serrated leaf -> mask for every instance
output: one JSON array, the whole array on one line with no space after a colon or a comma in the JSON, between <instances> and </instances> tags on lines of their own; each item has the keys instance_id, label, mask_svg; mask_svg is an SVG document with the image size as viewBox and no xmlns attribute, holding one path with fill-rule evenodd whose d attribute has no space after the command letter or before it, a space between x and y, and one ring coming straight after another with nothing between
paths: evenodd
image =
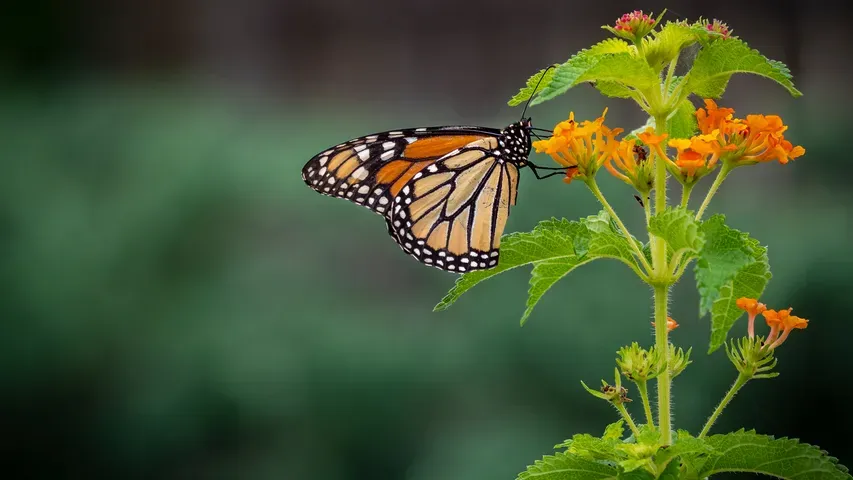
<instances>
[{"instance_id":1,"label":"serrated leaf","mask_svg":"<svg viewBox=\"0 0 853 480\"><path fill-rule=\"evenodd\" d=\"M711 311L711 335L709 353L713 352L725 343L729 331L737 320L745 313L737 307L736 301L740 296L759 299L771 277L766 248L760 245L758 241L749 237L746 233L740 232L725 225L723 215L715 215L703 223L701 230L705 236L705 244L700 252L695 269L698 290L700 295L700 316Z\"/></svg>"},{"instance_id":2,"label":"serrated leaf","mask_svg":"<svg viewBox=\"0 0 853 480\"><path fill-rule=\"evenodd\" d=\"M655 456L655 463L660 466L678 462L673 462L674 459L679 458L683 461L689 464L695 464L699 458L705 459L715 450L702 439L691 436L687 431L678 430L675 443L667 448L660 450Z\"/></svg>"},{"instance_id":3,"label":"serrated leaf","mask_svg":"<svg viewBox=\"0 0 853 480\"><path fill-rule=\"evenodd\" d=\"M617 38L609 38L600 42L585 50L584 53L590 55L600 55L620 53L636 53L636 48L628 43L624 40Z\"/></svg>"},{"instance_id":4,"label":"serrated leaf","mask_svg":"<svg viewBox=\"0 0 853 480\"><path fill-rule=\"evenodd\" d=\"M543 457L517 476L517 480L535 479L540 480L600 480L616 478L618 473L616 467L606 464L582 458L578 456L563 452Z\"/></svg>"},{"instance_id":5,"label":"serrated leaf","mask_svg":"<svg viewBox=\"0 0 853 480\"><path fill-rule=\"evenodd\" d=\"M728 227L725 223L725 215L717 214L702 223L701 228L705 236L705 243L696 264L694 269L700 300L700 318L709 312L715 300L719 298L720 289L727 283L731 282L740 269L760 258L764 252L757 240L752 239L745 233Z\"/></svg>"},{"instance_id":6,"label":"serrated leaf","mask_svg":"<svg viewBox=\"0 0 853 480\"><path fill-rule=\"evenodd\" d=\"M705 442L721 454L707 460L698 477L703 478L723 472L746 472L763 474L783 479L800 480L845 480L853 478L844 466L838 464L837 460L816 447L802 443L795 439L779 438L758 434L753 431L741 430L732 433L708 436Z\"/></svg>"},{"instance_id":7,"label":"serrated leaf","mask_svg":"<svg viewBox=\"0 0 853 480\"><path fill-rule=\"evenodd\" d=\"M615 449L615 444L620 443L621 440L605 439L594 437L588 434L575 434L573 438L554 448L558 448L564 446L568 449L567 453L579 456L583 458L594 460L607 460L611 461L623 458L625 457Z\"/></svg>"},{"instance_id":8,"label":"serrated leaf","mask_svg":"<svg viewBox=\"0 0 853 480\"><path fill-rule=\"evenodd\" d=\"M656 73L644 60L628 52L600 55L591 55L586 52L582 52L556 68L551 82L530 104L538 104L562 94L578 84L585 82L616 82L627 88L642 90L650 88L659 84L659 79Z\"/></svg>"},{"instance_id":9,"label":"serrated leaf","mask_svg":"<svg viewBox=\"0 0 853 480\"><path fill-rule=\"evenodd\" d=\"M697 33L690 26L680 22L668 22L659 30L653 31L651 36L643 38L645 56L649 64L656 68L660 68L674 59L677 58L681 50L697 42L698 38Z\"/></svg>"},{"instance_id":10,"label":"serrated leaf","mask_svg":"<svg viewBox=\"0 0 853 480\"><path fill-rule=\"evenodd\" d=\"M614 98L633 98L636 94L636 92L630 88L618 82L610 81L600 81L594 83L594 87L601 93L606 96Z\"/></svg>"},{"instance_id":11,"label":"serrated leaf","mask_svg":"<svg viewBox=\"0 0 853 480\"><path fill-rule=\"evenodd\" d=\"M692 212L682 207L669 208L652 216L649 221L649 232L658 237L663 238L675 255L680 252L684 254L698 254L704 244L704 233L701 232Z\"/></svg>"},{"instance_id":12,"label":"serrated leaf","mask_svg":"<svg viewBox=\"0 0 853 480\"><path fill-rule=\"evenodd\" d=\"M619 420L616 422L612 423L607 426L603 435L602 438L606 440L621 440L624 435L624 420Z\"/></svg>"},{"instance_id":13,"label":"serrated leaf","mask_svg":"<svg viewBox=\"0 0 853 480\"><path fill-rule=\"evenodd\" d=\"M580 52L569 59L569 60L553 69L553 75L548 85L541 89L539 93L535 99L531 101L530 105L537 105L562 94L577 83L577 79L598 62L599 58L595 56L588 55L584 52Z\"/></svg>"},{"instance_id":14,"label":"serrated leaf","mask_svg":"<svg viewBox=\"0 0 853 480\"><path fill-rule=\"evenodd\" d=\"M789 70L780 62L768 59L739 39L729 38L717 40L706 45L699 52L688 75L687 83L685 87L688 91L705 98L717 98L722 95L732 75L736 73L747 73L759 75L774 80L785 88L796 98L803 94L794 87Z\"/></svg>"},{"instance_id":15,"label":"serrated leaf","mask_svg":"<svg viewBox=\"0 0 853 480\"><path fill-rule=\"evenodd\" d=\"M530 233L514 233L502 237L501 255L499 263L495 268L467 273L459 277L455 285L433 310L445 310L464 293L478 283L502 272L524 265L533 265L527 307L522 317L522 324L526 321L536 304L553 284L577 267L599 258L614 258L636 269L633 251L627 239L613 227L611 219L606 212L577 221L551 219L542 222Z\"/></svg>"},{"instance_id":16,"label":"serrated leaf","mask_svg":"<svg viewBox=\"0 0 853 480\"><path fill-rule=\"evenodd\" d=\"M527 101L535 92L537 85L540 89L545 87L550 83L554 73L554 69L542 69L527 80L525 87L521 88L519 92L509 100L508 105L515 106Z\"/></svg>"},{"instance_id":17,"label":"serrated leaf","mask_svg":"<svg viewBox=\"0 0 853 480\"><path fill-rule=\"evenodd\" d=\"M720 289L720 296L713 304L711 310L711 317L712 323L710 344L708 353L712 353L726 341L727 334L737 320L744 312L736 306L736 300L741 297L760 298L771 276L765 255L764 260L751 263L739 270L733 280Z\"/></svg>"},{"instance_id":18,"label":"serrated leaf","mask_svg":"<svg viewBox=\"0 0 853 480\"><path fill-rule=\"evenodd\" d=\"M689 138L696 134L698 129L698 125L695 113L695 106L688 97L681 101L676 109L673 113L667 120L667 132L670 138Z\"/></svg>"}]
</instances>

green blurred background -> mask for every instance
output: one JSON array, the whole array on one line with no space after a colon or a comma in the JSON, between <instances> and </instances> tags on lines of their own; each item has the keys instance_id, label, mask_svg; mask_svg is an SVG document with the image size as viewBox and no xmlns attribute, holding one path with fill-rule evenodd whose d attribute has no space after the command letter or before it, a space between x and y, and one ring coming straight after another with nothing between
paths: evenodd
<instances>
[{"instance_id":1,"label":"green blurred background","mask_svg":"<svg viewBox=\"0 0 853 480\"><path fill-rule=\"evenodd\" d=\"M602 261L586 266L555 286L522 329L518 324L527 289L527 271L510 272L474 289L445 313L430 311L456 277L412 262L388 238L382 220L364 209L313 193L300 179L300 168L314 153L352 137L400 127L465 123L503 127L521 114L504 102L536 70L606 36L599 28L630 9L670 7L679 17L719 17L764 54L789 63L804 97L794 101L782 88L757 78L736 77L722 102L740 113L780 113L790 126L789 137L808 154L785 167L775 164L744 169L728 180L711 208L768 245L774 277L763 300L812 320L808 330L794 334L780 351L779 379L748 384L715 428L718 433L742 426L819 445L853 465L849 304L853 290L849 139L850 11L830 2L589 2L432 1L427 3L273 0L16 2L5 5L0 27L0 416L3 467L13 478L508 479L574 432L599 432L615 416L611 408L585 394L578 383L611 376L615 349L633 340L651 343L651 292L618 263ZM673 342L694 347L695 363L674 385L677 427L697 431L735 375L722 350L708 357L709 319L698 319L696 290L687 279L675 289ZM507 231L528 230L542 218L590 216L599 209L582 186L524 176ZM632 128L644 120L636 107L581 86L562 98L530 110L536 124L547 128L574 110L579 118L593 118L609 105L608 125ZM638 228L642 213L626 187L607 177L602 186L630 226Z\"/></svg>"}]
</instances>

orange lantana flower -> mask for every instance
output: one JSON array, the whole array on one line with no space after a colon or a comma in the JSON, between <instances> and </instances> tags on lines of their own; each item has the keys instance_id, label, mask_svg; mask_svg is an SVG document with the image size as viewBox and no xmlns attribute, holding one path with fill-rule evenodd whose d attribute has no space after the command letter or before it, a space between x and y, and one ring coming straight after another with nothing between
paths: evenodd
<instances>
[{"instance_id":1,"label":"orange lantana flower","mask_svg":"<svg viewBox=\"0 0 853 480\"><path fill-rule=\"evenodd\" d=\"M723 153L734 149L735 147L721 144L719 133L716 129L712 134L697 135L689 139L674 139L669 141L669 146L676 148L677 152L675 162L665 157L667 161L667 166L671 173L677 177L682 184L691 184L714 170L718 161Z\"/></svg>"},{"instance_id":2,"label":"orange lantana flower","mask_svg":"<svg viewBox=\"0 0 853 480\"><path fill-rule=\"evenodd\" d=\"M606 107L602 116L593 121L575 122L573 112L570 113L569 119L556 125L550 138L534 142L533 146L537 153L547 153L559 164L569 168L564 181L569 182L576 177L583 179L590 178L595 175L600 167L616 148L619 144L614 137L623 131L619 128L611 129L603 125L607 111Z\"/></svg>"},{"instance_id":3,"label":"orange lantana flower","mask_svg":"<svg viewBox=\"0 0 853 480\"><path fill-rule=\"evenodd\" d=\"M734 118L734 110L730 108L721 108L712 100L706 99L704 108L697 109L696 116L700 132L706 135L713 135L717 138L719 146L719 156L724 156L722 160L731 161L733 166L749 165L761 162L776 160L783 164L806 153L802 146L795 146L783 137L787 127L778 115L749 115L744 119Z\"/></svg>"},{"instance_id":4,"label":"orange lantana flower","mask_svg":"<svg viewBox=\"0 0 853 480\"><path fill-rule=\"evenodd\" d=\"M748 335L750 339L754 337L754 320L757 315L766 311L766 305L757 301L756 299L744 297L741 297L736 300L737 307L747 312L748 316Z\"/></svg>"},{"instance_id":5,"label":"orange lantana flower","mask_svg":"<svg viewBox=\"0 0 853 480\"><path fill-rule=\"evenodd\" d=\"M769 349L774 349L783 343L787 338L792 330L797 329L805 329L808 325L808 320L803 318L791 315L792 307L784 310L765 310L762 314L771 330L765 343L765 346L769 345Z\"/></svg>"}]
</instances>

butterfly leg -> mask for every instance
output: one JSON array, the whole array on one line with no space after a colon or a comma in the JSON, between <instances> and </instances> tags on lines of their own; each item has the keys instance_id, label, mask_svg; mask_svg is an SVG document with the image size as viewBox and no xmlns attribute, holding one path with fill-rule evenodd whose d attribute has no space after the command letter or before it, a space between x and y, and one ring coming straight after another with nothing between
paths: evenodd
<instances>
[{"instance_id":1,"label":"butterfly leg","mask_svg":"<svg viewBox=\"0 0 853 480\"><path fill-rule=\"evenodd\" d=\"M545 167L534 164L531 162L527 162L526 166L529 166L532 172L533 172L537 179L543 179L558 175L564 174L569 168L577 168L575 167ZM543 175L539 175L539 170L549 170L547 171L556 170L551 173Z\"/></svg>"}]
</instances>

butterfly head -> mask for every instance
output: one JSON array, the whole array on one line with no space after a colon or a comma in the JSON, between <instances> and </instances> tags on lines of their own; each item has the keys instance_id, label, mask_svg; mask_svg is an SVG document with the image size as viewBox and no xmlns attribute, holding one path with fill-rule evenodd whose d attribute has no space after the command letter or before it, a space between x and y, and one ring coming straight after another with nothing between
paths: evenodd
<instances>
[{"instance_id":1,"label":"butterfly head","mask_svg":"<svg viewBox=\"0 0 853 480\"><path fill-rule=\"evenodd\" d=\"M531 134L532 122L530 118L526 118L516 123L511 124L502 130L499 139L499 149L504 160L516 164L524 164L527 160L530 154L531 148Z\"/></svg>"}]
</instances>

